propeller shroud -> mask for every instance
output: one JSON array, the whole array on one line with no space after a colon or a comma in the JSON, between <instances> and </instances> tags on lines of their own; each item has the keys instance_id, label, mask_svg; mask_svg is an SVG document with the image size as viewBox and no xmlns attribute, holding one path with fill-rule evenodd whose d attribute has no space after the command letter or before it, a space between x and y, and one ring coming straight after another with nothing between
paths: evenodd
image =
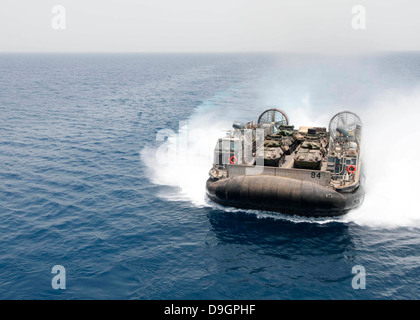
<instances>
[{"instance_id":1,"label":"propeller shroud","mask_svg":"<svg viewBox=\"0 0 420 320\"><path fill-rule=\"evenodd\" d=\"M265 110L259 117L258 120L258 124L260 125L268 123L269 124L274 123L277 128L281 126L282 125L288 125L289 121L288 117L285 112L279 109L275 108Z\"/></svg>"},{"instance_id":2,"label":"propeller shroud","mask_svg":"<svg viewBox=\"0 0 420 320\"><path fill-rule=\"evenodd\" d=\"M348 111L342 111L333 116L329 124L329 133L331 138L334 139L340 134L337 130L338 127L345 127L349 129L350 130L355 131L357 127L357 126L362 127L362 122L358 115L352 112Z\"/></svg>"}]
</instances>

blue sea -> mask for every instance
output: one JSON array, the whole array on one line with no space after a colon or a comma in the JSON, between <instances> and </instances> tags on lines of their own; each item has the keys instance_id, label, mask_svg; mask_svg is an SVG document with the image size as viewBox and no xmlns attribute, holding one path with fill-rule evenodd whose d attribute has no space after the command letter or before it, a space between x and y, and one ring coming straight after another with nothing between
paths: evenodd
<instances>
[{"instance_id":1,"label":"blue sea","mask_svg":"<svg viewBox=\"0 0 420 320\"><path fill-rule=\"evenodd\" d=\"M420 213L418 206L419 157L420 75L420 52L339 56L295 54L0 54L0 299L351 299L420 299ZM339 111L350 110L359 114L364 124L364 160L367 178L365 202L361 208L335 219L316 219L293 217L275 213L227 208L212 203L206 198L204 189L216 140L235 121L255 121L261 112L275 105L287 113L292 124L328 126L329 119ZM62 265L66 272L66 289L54 289L52 267ZM365 269L365 289L353 288L355 265Z\"/></svg>"}]
</instances>

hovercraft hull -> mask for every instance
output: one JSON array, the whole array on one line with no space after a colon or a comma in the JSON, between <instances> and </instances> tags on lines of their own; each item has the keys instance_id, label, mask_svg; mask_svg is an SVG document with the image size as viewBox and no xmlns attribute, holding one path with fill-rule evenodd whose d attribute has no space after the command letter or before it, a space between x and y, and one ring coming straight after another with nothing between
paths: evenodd
<instances>
[{"instance_id":1,"label":"hovercraft hull","mask_svg":"<svg viewBox=\"0 0 420 320\"><path fill-rule=\"evenodd\" d=\"M289 214L311 217L329 217L342 215L362 204L364 197L363 185L350 192L338 192L331 188L325 187L311 182L288 178L275 176L259 176L237 176L218 180L209 178L206 184L207 194L210 199L220 204L240 208L273 211Z\"/></svg>"}]
</instances>

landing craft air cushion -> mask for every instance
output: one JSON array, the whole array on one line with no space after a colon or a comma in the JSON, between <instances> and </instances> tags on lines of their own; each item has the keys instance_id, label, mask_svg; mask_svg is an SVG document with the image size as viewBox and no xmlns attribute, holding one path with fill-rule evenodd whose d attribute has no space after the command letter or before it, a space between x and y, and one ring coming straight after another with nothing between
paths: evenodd
<instances>
[{"instance_id":1,"label":"landing craft air cushion","mask_svg":"<svg viewBox=\"0 0 420 320\"><path fill-rule=\"evenodd\" d=\"M287 115L279 109L268 109L261 114L257 122L253 121L246 124L235 122L232 130L228 131L226 137L218 139L214 154L214 161L206 187L208 197L219 204L241 208L273 211L289 214L313 217L325 217L342 215L362 204L364 197L364 177L362 169L361 144L362 122L356 114L346 111L336 114L330 121L328 131L323 127L301 127L296 130L289 122Z\"/></svg>"}]
</instances>

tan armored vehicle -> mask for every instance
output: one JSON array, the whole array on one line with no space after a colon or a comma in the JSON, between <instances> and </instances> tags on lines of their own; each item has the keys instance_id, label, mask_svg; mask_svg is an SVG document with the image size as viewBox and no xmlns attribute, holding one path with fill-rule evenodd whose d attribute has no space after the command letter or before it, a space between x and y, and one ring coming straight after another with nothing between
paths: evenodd
<instances>
[{"instance_id":1,"label":"tan armored vehicle","mask_svg":"<svg viewBox=\"0 0 420 320\"><path fill-rule=\"evenodd\" d=\"M304 141L296 152L296 156L294 158L294 168L313 169L317 170L321 169L323 157L323 153L321 151L321 147L320 142L312 141Z\"/></svg>"},{"instance_id":2,"label":"tan armored vehicle","mask_svg":"<svg viewBox=\"0 0 420 320\"><path fill-rule=\"evenodd\" d=\"M326 149L328 142L326 135L326 128L318 127L301 127L298 132L298 136L301 143L298 149L294 158L294 168L311 169L315 169L320 170L326 153Z\"/></svg>"},{"instance_id":3,"label":"tan armored vehicle","mask_svg":"<svg viewBox=\"0 0 420 320\"><path fill-rule=\"evenodd\" d=\"M265 140L264 145L264 165L266 166L270 166L279 167L284 161L284 153L281 147L281 143L280 141L272 140Z\"/></svg>"}]
</instances>

